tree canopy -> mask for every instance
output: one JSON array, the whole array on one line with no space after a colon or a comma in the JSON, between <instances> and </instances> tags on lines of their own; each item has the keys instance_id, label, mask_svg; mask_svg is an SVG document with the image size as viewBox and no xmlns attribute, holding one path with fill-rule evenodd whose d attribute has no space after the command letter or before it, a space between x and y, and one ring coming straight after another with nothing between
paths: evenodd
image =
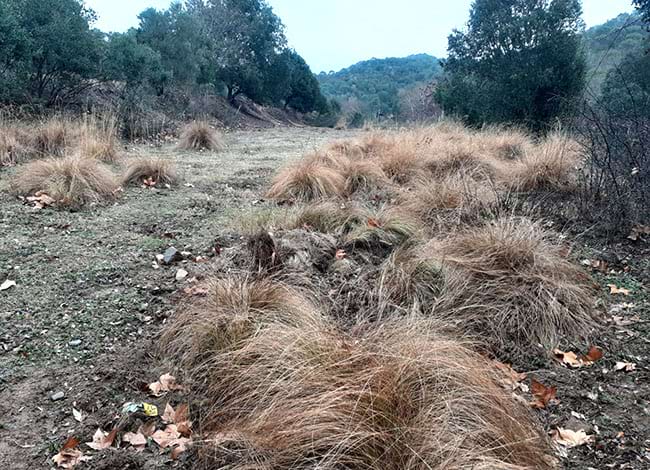
<instances>
[{"instance_id":1,"label":"tree canopy","mask_svg":"<svg viewBox=\"0 0 650 470\"><path fill-rule=\"evenodd\" d=\"M524 124L535 130L539 130L560 115L565 105L581 93L585 82L585 60L580 37L583 26L581 19L581 5L579 0L475 0L472 6L467 31L456 30L449 36L448 57L443 64L445 74L437 89L437 98L445 111L462 118L470 124L514 122Z\"/></svg>"}]
</instances>

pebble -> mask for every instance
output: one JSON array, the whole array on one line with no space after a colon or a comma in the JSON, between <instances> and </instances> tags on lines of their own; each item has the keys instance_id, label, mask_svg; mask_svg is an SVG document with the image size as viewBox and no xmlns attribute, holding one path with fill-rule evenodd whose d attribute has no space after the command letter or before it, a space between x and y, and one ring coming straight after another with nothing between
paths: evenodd
<instances>
[{"instance_id":1,"label":"pebble","mask_svg":"<svg viewBox=\"0 0 650 470\"><path fill-rule=\"evenodd\" d=\"M64 398L65 397L65 393L62 391L58 391L51 395L50 398L53 401L58 401Z\"/></svg>"},{"instance_id":2,"label":"pebble","mask_svg":"<svg viewBox=\"0 0 650 470\"><path fill-rule=\"evenodd\" d=\"M164 252L163 257L163 263L168 265L181 260L183 258L180 252L174 247L170 247Z\"/></svg>"},{"instance_id":3,"label":"pebble","mask_svg":"<svg viewBox=\"0 0 650 470\"><path fill-rule=\"evenodd\" d=\"M185 279L188 275L188 273L187 271L183 269L179 269L177 272L175 277L177 281L181 281Z\"/></svg>"},{"instance_id":4,"label":"pebble","mask_svg":"<svg viewBox=\"0 0 650 470\"><path fill-rule=\"evenodd\" d=\"M81 345L82 341L78 339L74 340L73 340L68 343L70 345L68 346L73 346L73 347Z\"/></svg>"}]
</instances>

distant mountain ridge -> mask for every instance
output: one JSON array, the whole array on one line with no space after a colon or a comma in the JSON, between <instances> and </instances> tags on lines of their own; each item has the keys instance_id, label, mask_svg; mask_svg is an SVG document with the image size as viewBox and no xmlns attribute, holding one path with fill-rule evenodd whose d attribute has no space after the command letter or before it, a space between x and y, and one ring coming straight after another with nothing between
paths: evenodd
<instances>
[{"instance_id":1,"label":"distant mountain ridge","mask_svg":"<svg viewBox=\"0 0 650 470\"><path fill-rule=\"evenodd\" d=\"M427 54L415 54L407 57L399 58L372 59L360 62L337 72L323 73L317 75L322 91L327 97L337 99L346 111L357 111L367 116L387 115L397 115L400 111L400 96L418 87L428 85L442 72L438 58Z\"/></svg>"}]
</instances>

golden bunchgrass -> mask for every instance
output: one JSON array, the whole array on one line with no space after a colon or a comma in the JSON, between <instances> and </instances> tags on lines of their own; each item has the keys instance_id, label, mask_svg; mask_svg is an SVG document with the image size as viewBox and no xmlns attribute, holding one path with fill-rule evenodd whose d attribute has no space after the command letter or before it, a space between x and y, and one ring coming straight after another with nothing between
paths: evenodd
<instances>
[{"instance_id":1,"label":"golden bunchgrass","mask_svg":"<svg viewBox=\"0 0 650 470\"><path fill-rule=\"evenodd\" d=\"M173 161L161 158L145 157L139 157L128 160L122 178L122 185L139 185L144 184L161 186L166 185L174 185L178 183L179 179L176 166Z\"/></svg>"},{"instance_id":2,"label":"golden bunchgrass","mask_svg":"<svg viewBox=\"0 0 650 470\"><path fill-rule=\"evenodd\" d=\"M526 406L516 401L510 392L499 385L490 363L461 342L441 334L439 325L420 319L405 319L371 328L356 336L345 334L325 320L317 321L303 311L299 317L264 323L267 317L264 310L240 315L241 303L237 294L236 308L223 321L221 314L180 330L174 328L163 337L182 345L171 349L186 371L198 371L195 393L202 397L203 435L199 456L210 466L236 470L270 468L279 470L301 468L389 470L444 468L470 468L519 470L552 468L549 446L542 431L536 426ZM199 352L187 344L187 336L198 338ZM200 360L198 369L193 361L187 362L187 351Z\"/></svg>"},{"instance_id":3,"label":"golden bunchgrass","mask_svg":"<svg viewBox=\"0 0 650 470\"><path fill-rule=\"evenodd\" d=\"M346 179L340 171L314 158L307 158L285 167L275 176L267 193L268 198L283 201L300 201L305 202L345 196L346 190Z\"/></svg>"},{"instance_id":4,"label":"golden bunchgrass","mask_svg":"<svg viewBox=\"0 0 650 470\"><path fill-rule=\"evenodd\" d=\"M81 157L95 159L107 163L114 163L118 161L120 156L117 119L112 115L101 117L94 115L90 115L77 122L72 123L69 133L69 143L75 148L71 151Z\"/></svg>"},{"instance_id":5,"label":"golden bunchgrass","mask_svg":"<svg viewBox=\"0 0 650 470\"><path fill-rule=\"evenodd\" d=\"M12 180L11 185L14 192L23 196L31 196L37 194L45 194L54 199L57 207L77 209L90 204L96 204L114 200L117 196L119 188L116 177L108 167L93 159L74 156L67 156L33 161L20 167Z\"/></svg>"},{"instance_id":6,"label":"golden bunchgrass","mask_svg":"<svg viewBox=\"0 0 650 470\"><path fill-rule=\"evenodd\" d=\"M215 151L223 150L224 146L223 137L205 121L195 121L184 126L179 139L178 148L182 150L191 150L196 151L200 150Z\"/></svg>"},{"instance_id":7,"label":"golden bunchgrass","mask_svg":"<svg viewBox=\"0 0 650 470\"><path fill-rule=\"evenodd\" d=\"M430 242L424 256L439 263L446 271L446 285L439 314L446 320L456 322L465 331L479 336L483 341L497 350L521 352L536 355L535 345L541 344L548 350L558 345L561 339L581 340L590 336L597 324L596 300L592 281L587 274L567 258L567 249L559 243L557 235L526 219L507 217Z\"/></svg>"}]
</instances>

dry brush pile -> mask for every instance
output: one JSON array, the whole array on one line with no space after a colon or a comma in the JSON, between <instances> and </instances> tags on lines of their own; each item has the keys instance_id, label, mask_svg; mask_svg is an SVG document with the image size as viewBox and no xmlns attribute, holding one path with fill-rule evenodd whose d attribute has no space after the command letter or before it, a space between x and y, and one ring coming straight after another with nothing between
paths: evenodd
<instances>
[{"instance_id":1,"label":"dry brush pile","mask_svg":"<svg viewBox=\"0 0 650 470\"><path fill-rule=\"evenodd\" d=\"M357 140L335 143L279 170L266 196L279 204L247 215L238 225L247 242L228 245L217 259L215 277L190 296L163 334L163 351L177 364L193 391L204 438L197 454L208 468L255 469L343 468L360 469L526 469L555 468L550 445L526 405L514 399L493 359L513 361L526 356L546 357L560 343L585 341L596 329L595 298L590 278L571 262L569 250L558 235L541 223L510 213L502 201L534 191L573 191L574 173L582 157L570 139L558 133L538 142L518 131L493 128L474 133L455 124L445 123L433 127L393 133L370 133Z\"/></svg>"}]
</instances>

